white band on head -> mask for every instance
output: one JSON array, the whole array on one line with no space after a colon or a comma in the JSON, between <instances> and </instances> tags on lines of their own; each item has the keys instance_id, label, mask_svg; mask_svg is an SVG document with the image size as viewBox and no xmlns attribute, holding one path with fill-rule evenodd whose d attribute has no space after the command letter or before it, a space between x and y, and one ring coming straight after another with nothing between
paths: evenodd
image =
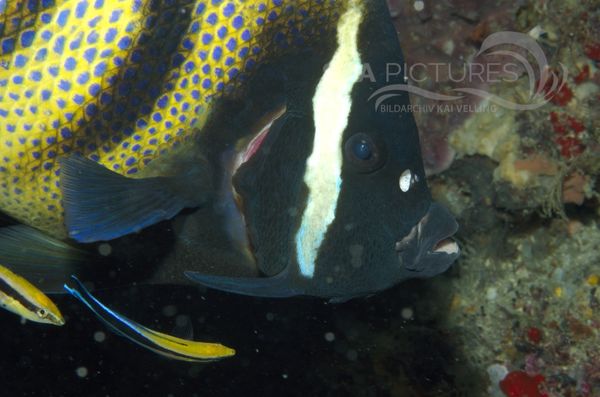
<instances>
[{"instance_id":1,"label":"white band on head","mask_svg":"<svg viewBox=\"0 0 600 397\"><path fill-rule=\"evenodd\" d=\"M309 190L307 205L303 214L302 222L295 239L297 256L301 274L309 278L314 275L316 257L329 226L334 218L341 187L342 151L342 137L347 125L352 103L351 93L354 85L362 74L362 65L358 48L358 34L363 10L358 0L350 0L347 10L342 14L338 23L337 38L338 46L317 87L313 101L313 110L315 126L315 132L312 154L308 157L304 181Z\"/></svg>"}]
</instances>

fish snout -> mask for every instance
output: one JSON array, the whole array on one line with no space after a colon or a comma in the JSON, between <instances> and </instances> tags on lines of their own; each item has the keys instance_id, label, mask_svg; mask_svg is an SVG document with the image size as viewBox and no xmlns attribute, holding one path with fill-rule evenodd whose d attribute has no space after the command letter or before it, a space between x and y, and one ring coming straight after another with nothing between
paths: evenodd
<instances>
[{"instance_id":1,"label":"fish snout","mask_svg":"<svg viewBox=\"0 0 600 397\"><path fill-rule=\"evenodd\" d=\"M450 266L460 255L460 249L457 243L451 238L459 228L455 219L445 207L436 203L432 203L428 211L418 223L413 227L409 233L395 244L396 249L401 267L409 272L412 277L422 278L435 276L447 270Z\"/></svg>"}]
</instances>

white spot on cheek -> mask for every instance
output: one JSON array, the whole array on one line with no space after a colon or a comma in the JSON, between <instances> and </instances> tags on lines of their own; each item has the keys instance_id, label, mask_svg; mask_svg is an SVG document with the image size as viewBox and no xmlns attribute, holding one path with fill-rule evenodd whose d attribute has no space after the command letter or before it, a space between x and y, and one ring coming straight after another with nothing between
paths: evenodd
<instances>
[{"instance_id":1,"label":"white spot on cheek","mask_svg":"<svg viewBox=\"0 0 600 397\"><path fill-rule=\"evenodd\" d=\"M413 3L413 8L414 6L415 11L419 12L424 10L425 6L424 2L422 0L418 0Z\"/></svg>"},{"instance_id":2,"label":"white spot on cheek","mask_svg":"<svg viewBox=\"0 0 600 397\"><path fill-rule=\"evenodd\" d=\"M411 171L407 168L401 175L399 179L399 185L402 192L407 192L410 188L413 180L413 176Z\"/></svg>"}]
</instances>

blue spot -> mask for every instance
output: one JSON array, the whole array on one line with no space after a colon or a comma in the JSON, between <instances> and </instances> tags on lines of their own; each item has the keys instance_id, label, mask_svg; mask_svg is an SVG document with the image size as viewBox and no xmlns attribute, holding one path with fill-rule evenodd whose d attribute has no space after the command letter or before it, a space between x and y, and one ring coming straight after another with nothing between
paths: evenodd
<instances>
[{"instance_id":1,"label":"blue spot","mask_svg":"<svg viewBox=\"0 0 600 397\"><path fill-rule=\"evenodd\" d=\"M62 137L65 139L69 139L72 138L72 133L69 127L63 127L60 132Z\"/></svg>"},{"instance_id":2,"label":"blue spot","mask_svg":"<svg viewBox=\"0 0 600 397\"><path fill-rule=\"evenodd\" d=\"M234 37L230 38L226 44L226 48L227 47L229 51L234 51L237 45L237 42Z\"/></svg>"},{"instance_id":3,"label":"blue spot","mask_svg":"<svg viewBox=\"0 0 600 397\"><path fill-rule=\"evenodd\" d=\"M196 100L199 100L200 99L200 95L198 90L192 90L191 93L192 98Z\"/></svg>"},{"instance_id":4,"label":"blue spot","mask_svg":"<svg viewBox=\"0 0 600 397\"><path fill-rule=\"evenodd\" d=\"M68 9L61 11L58 15L56 23L62 27L64 27L66 23L70 13L70 9Z\"/></svg>"},{"instance_id":5,"label":"blue spot","mask_svg":"<svg viewBox=\"0 0 600 397\"><path fill-rule=\"evenodd\" d=\"M98 23L101 19L101 18L102 17L98 16L96 17L95 17L89 21L88 22L88 26L91 28L95 28Z\"/></svg>"},{"instance_id":6,"label":"blue spot","mask_svg":"<svg viewBox=\"0 0 600 397\"><path fill-rule=\"evenodd\" d=\"M74 70L77 64L76 60L72 57L68 57L65 61L64 66L66 69L71 71Z\"/></svg>"},{"instance_id":7,"label":"blue spot","mask_svg":"<svg viewBox=\"0 0 600 397\"><path fill-rule=\"evenodd\" d=\"M42 48L37 51L35 58L36 61L44 61L47 55L47 50L46 48Z\"/></svg>"},{"instance_id":8,"label":"blue spot","mask_svg":"<svg viewBox=\"0 0 600 397\"><path fill-rule=\"evenodd\" d=\"M147 126L147 122L143 119L138 119L138 121L136 123L137 127L141 129L145 128Z\"/></svg>"},{"instance_id":9,"label":"blue spot","mask_svg":"<svg viewBox=\"0 0 600 397\"><path fill-rule=\"evenodd\" d=\"M63 109L66 105L66 102L61 98L60 98L56 100L56 102L59 108ZM53 128L57 128L58 127L58 123L59 122L55 121L53 123Z\"/></svg>"},{"instance_id":10,"label":"blue spot","mask_svg":"<svg viewBox=\"0 0 600 397\"><path fill-rule=\"evenodd\" d=\"M130 45L131 43L131 38L127 36L123 36L119 41L118 44L117 44L120 49L123 50L127 49Z\"/></svg>"},{"instance_id":11,"label":"blue spot","mask_svg":"<svg viewBox=\"0 0 600 397\"><path fill-rule=\"evenodd\" d=\"M249 41L251 38L251 34L249 30L247 29L246 29L242 32L241 37L243 41Z\"/></svg>"},{"instance_id":12,"label":"blue spot","mask_svg":"<svg viewBox=\"0 0 600 397\"><path fill-rule=\"evenodd\" d=\"M180 84L180 88L185 89L187 87L188 83L188 80L189 79L185 78L181 80Z\"/></svg>"},{"instance_id":13,"label":"blue spot","mask_svg":"<svg viewBox=\"0 0 600 397\"><path fill-rule=\"evenodd\" d=\"M30 109L31 113L36 114L38 109L37 106L33 105L31 105L29 109ZM34 141L36 141L35 139Z\"/></svg>"},{"instance_id":14,"label":"blue spot","mask_svg":"<svg viewBox=\"0 0 600 397\"><path fill-rule=\"evenodd\" d=\"M202 72L205 74L209 74L211 69L210 65L208 64L204 64L202 68Z\"/></svg>"},{"instance_id":15,"label":"blue spot","mask_svg":"<svg viewBox=\"0 0 600 397\"><path fill-rule=\"evenodd\" d=\"M83 56L86 60L88 63L92 63L96 56L97 51L95 47L94 49L93 47L85 50Z\"/></svg>"},{"instance_id":16,"label":"blue spot","mask_svg":"<svg viewBox=\"0 0 600 397\"><path fill-rule=\"evenodd\" d=\"M228 3L223 9L223 15L228 18L235 12L235 7L233 3Z\"/></svg>"},{"instance_id":17,"label":"blue spot","mask_svg":"<svg viewBox=\"0 0 600 397\"><path fill-rule=\"evenodd\" d=\"M170 110L171 115L176 116L178 113L178 109L176 107L172 107Z\"/></svg>"},{"instance_id":18,"label":"blue spot","mask_svg":"<svg viewBox=\"0 0 600 397\"><path fill-rule=\"evenodd\" d=\"M137 173L138 169L136 168L132 168L126 172L128 173L126 174L132 174Z\"/></svg>"},{"instance_id":19,"label":"blue spot","mask_svg":"<svg viewBox=\"0 0 600 397\"><path fill-rule=\"evenodd\" d=\"M261 17L257 17L259 18L256 18L256 24L260 26L264 24L265 20L265 19Z\"/></svg>"},{"instance_id":20,"label":"blue spot","mask_svg":"<svg viewBox=\"0 0 600 397\"><path fill-rule=\"evenodd\" d=\"M117 34L117 30L114 28L110 28L106 33L104 39L105 42L108 43L112 42L116 36Z\"/></svg>"},{"instance_id":21,"label":"blue spot","mask_svg":"<svg viewBox=\"0 0 600 397\"><path fill-rule=\"evenodd\" d=\"M23 81L23 77L18 75L14 75L16 76L13 76L13 82L16 84L21 84Z\"/></svg>"},{"instance_id":22,"label":"blue spot","mask_svg":"<svg viewBox=\"0 0 600 397\"><path fill-rule=\"evenodd\" d=\"M5 117L8 115L8 111L4 110L5 109L0 109L0 116Z\"/></svg>"},{"instance_id":23,"label":"blue spot","mask_svg":"<svg viewBox=\"0 0 600 397\"><path fill-rule=\"evenodd\" d=\"M213 13L209 14L206 20L206 22L212 25L215 25L218 19L216 13Z\"/></svg>"},{"instance_id":24,"label":"blue spot","mask_svg":"<svg viewBox=\"0 0 600 397\"><path fill-rule=\"evenodd\" d=\"M101 88L99 84L95 83L91 85L90 86L88 90L88 91L90 95L95 96L97 95Z\"/></svg>"},{"instance_id":25,"label":"blue spot","mask_svg":"<svg viewBox=\"0 0 600 397\"><path fill-rule=\"evenodd\" d=\"M238 55L240 58L244 58L248 55L249 49L248 47L244 47L239 50Z\"/></svg>"},{"instance_id":26,"label":"blue spot","mask_svg":"<svg viewBox=\"0 0 600 397\"><path fill-rule=\"evenodd\" d=\"M98 63L95 68L94 71L94 75L97 77L101 76L106 70L106 64L103 60L102 62Z\"/></svg>"},{"instance_id":27,"label":"blue spot","mask_svg":"<svg viewBox=\"0 0 600 397\"><path fill-rule=\"evenodd\" d=\"M133 152L137 152L141 149L141 145L137 144L133 145L131 149Z\"/></svg>"},{"instance_id":28,"label":"blue spot","mask_svg":"<svg viewBox=\"0 0 600 397\"><path fill-rule=\"evenodd\" d=\"M104 0L96 0L94 6L94 8L99 9L101 9L104 3Z\"/></svg>"},{"instance_id":29,"label":"blue spot","mask_svg":"<svg viewBox=\"0 0 600 397\"><path fill-rule=\"evenodd\" d=\"M124 62L122 58L120 57L116 57L112 59L114 60L113 61L114 65L118 67L122 66Z\"/></svg>"},{"instance_id":30,"label":"blue spot","mask_svg":"<svg viewBox=\"0 0 600 397\"><path fill-rule=\"evenodd\" d=\"M234 61L234 58L230 57L227 57L224 62L225 66L229 66L233 65Z\"/></svg>"},{"instance_id":31,"label":"blue spot","mask_svg":"<svg viewBox=\"0 0 600 397\"><path fill-rule=\"evenodd\" d=\"M11 124L7 124L6 127L9 132L14 132L15 130L15 126ZM8 146L12 146L12 143L9 144L9 141L6 142Z\"/></svg>"},{"instance_id":32,"label":"blue spot","mask_svg":"<svg viewBox=\"0 0 600 397\"><path fill-rule=\"evenodd\" d=\"M232 25L235 29L239 29L243 26L244 20L243 22L243 18L241 15L237 15L237 16L233 18Z\"/></svg>"},{"instance_id":33,"label":"blue spot","mask_svg":"<svg viewBox=\"0 0 600 397\"><path fill-rule=\"evenodd\" d=\"M59 68L55 66L50 66L48 69L48 71L52 76L57 77L59 72Z\"/></svg>"},{"instance_id":34,"label":"blue spot","mask_svg":"<svg viewBox=\"0 0 600 397\"><path fill-rule=\"evenodd\" d=\"M49 99L51 95L51 91L47 90L42 90L41 93L42 98L44 101Z\"/></svg>"},{"instance_id":35,"label":"blue spot","mask_svg":"<svg viewBox=\"0 0 600 397\"><path fill-rule=\"evenodd\" d=\"M65 40L64 36L60 35L62 36L57 37L53 48L54 52L58 54L62 54L64 48Z\"/></svg>"},{"instance_id":36,"label":"blue spot","mask_svg":"<svg viewBox=\"0 0 600 397\"><path fill-rule=\"evenodd\" d=\"M186 63L184 69L185 67L185 72L188 73L192 72L195 68L195 66L194 62L190 61Z\"/></svg>"},{"instance_id":37,"label":"blue spot","mask_svg":"<svg viewBox=\"0 0 600 397\"><path fill-rule=\"evenodd\" d=\"M97 112L97 107L95 104L91 103L86 106L85 111L86 115L90 116L88 117L93 117Z\"/></svg>"},{"instance_id":38,"label":"blue spot","mask_svg":"<svg viewBox=\"0 0 600 397\"><path fill-rule=\"evenodd\" d=\"M204 33L202 37L202 41L205 45L210 43L211 42L213 38L212 34L208 33Z\"/></svg>"},{"instance_id":39,"label":"blue spot","mask_svg":"<svg viewBox=\"0 0 600 397\"><path fill-rule=\"evenodd\" d=\"M66 91L70 90L71 86L71 84L69 81L65 80L60 80L59 85L58 85L61 90Z\"/></svg>"},{"instance_id":40,"label":"blue spot","mask_svg":"<svg viewBox=\"0 0 600 397\"><path fill-rule=\"evenodd\" d=\"M277 12L273 11L271 11L268 16L269 17L267 17L269 21L273 21L277 19L278 15Z\"/></svg>"},{"instance_id":41,"label":"blue spot","mask_svg":"<svg viewBox=\"0 0 600 397\"><path fill-rule=\"evenodd\" d=\"M216 61L220 60L222 53L222 48L219 46L215 46L213 50L212 58Z\"/></svg>"},{"instance_id":42,"label":"blue spot","mask_svg":"<svg viewBox=\"0 0 600 397\"><path fill-rule=\"evenodd\" d=\"M134 12L138 12L140 9L142 5L142 1L140 0L134 0L134 3L132 9Z\"/></svg>"},{"instance_id":43,"label":"blue spot","mask_svg":"<svg viewBox=\"0 0 600 397\"><path fill-rule=\"evenodd\" d=\"M47 13L43 13L40 18L43 23L47 24L51 22L51 18L52 18L51 14Z\"/></svg>"},{"instance_id":44,"label":"blue spot","mask_svg":"<svg viewBox=\"0 0 600 397\"><path fill-rule=\"evenodd\" d=\"M80 19L84 16L88 6L88 2L86 1L82 1L77 4L75 13L76 17Z\"/></svg>"},{"instance_id":45,"label":"blue spot","mask_svg":"<svg viewBox=\"0 0 600 397\"><path fill-rule=\"evenodd\" d=\"M81 105L84 101L84 97L82 95L76 94L73 97L73 101L77 104Z\"/></svg>"},{"instance_id":46,"label":"blue spot","mask_svg":"<svg viewBox=\"0 0 600 397\"><path fill-rule=\"evenodd\" d=\"M266 10L266 5L264 3L260 3L262 4L259 4L258 9L259 12L262 12Z\"/></svg>"},{"instance_id":47,"label":"blue spot","mask_svg":"<svg viewBox=\"0 0 600 397\"><path fill-rule=\"evenodd\" d=\"M112 100L112 96L111 94L107 92L103 92L100 97L100 102L102 105L106 105L110 103Z\"/></svg>"},{"instance_id":48,"label":"blue spot","mask_svg":"<svg viewBox=\"0 0 600 397\"><path fill-rule=\"evenodd\" d=\"M186 38L182 41L182 47L187 50L192 50L194 46L193 42L190 39Z\"/></svg>"},{"instance_id":49,"label":"blue spot","mask_svg":"<svg viewBox=\"0 0 600 397\"><path fill-rule=\"evenodd\" d=\"M21 46L24 47L29 47L32 43L35 36L35 31L29 30L25 31L21 34Z\"/></svg>"},{"instance_id":50,"label":"blue spot","mask_svg":"<svg viewBox=\"0 0 600 397\"><path fill-rule=\"evenodd\" d=\"M218 67L214 69L215 75L219 77L222 77L223 75L223 69Z\"/></svg>"},{"instance_id":51,"label":"blue spot","mask_svg":"<svg viewBox=\"0 0 600 397\"><path fill-rule=\"evenodd\" d=\"M88 34L87 41L88 44L93 44L97 42L99 37L99 34L95 31L93 31Z\"/></svg>"},{"instance_id":52,"label":"blue spot","mask_svg":"<svg viewBox=\"0 0 600 397\"><path fill-rule=\"evenodd\" d=\"M102 58L106 58L111 56L113 54L113 50L111 49L105 49L100 53L100 57Z\"/></svg>"},{"instance_id":53,"label":"blue spot","mask_svg":"<svg viewBox=\"0 0 600 397\"><path fill-rule=\"evenodd\" d=\"M46 41L48 41L52 38L53 34L51 31L45 30L41 33L41 37Z\"/></svg>"},{"instance_id":54,"label":"blue spot","mask_svg":"<svg viewBox=\"0 0 600 397\"><path fill-rule=\"evenodd\" d=\"M139 142L142 138L140 135L137 134L133 136L133 138L134 140Z\"/></svg>"},{"instance_id":55,"label":"blue spot","mask_svg":"<svg viewBox=\"0 0 600 397\"><path fill-rule=\"evenodd\" d=\"M200 27L200 26L199 22L196 21L191 25L190 30L191 33L197 33L199 31Z\"/></svg>"},{"instance_id":56,"label":"blue spot","mask_svg":"<svg viewBox=\"0 0 600 397\"><path fill-rule=\"evenodd\" d=\"M117 22L120 18L123 11L121 10L116 10L114 11L113 11L110 17L109 22L112 23Z\"/></svg>"},{"instance_id":57,"label":"blue spot","mask_svg":"<svg viewBox=\"0 0 600 397\"><path fill-rule=\"evenodd\" d=\"M46 170L51 170L53 167L53 163L47 162L45 164L44 162L43 168Z\"/></svg>"},{"instance_id":58,"label":"blue spot","mask_svg":"<svg viewBox=\"0 0 600 397\"><path fill-rule=\"evenodd\" d=\"M199 76L196 74L192 76L192 83L195 85L199 83Z\"/></svg>"},{"instance_id":59,"label":"blue spot","mask_svg":"<svg viewBox=\"0 0 600 397\"><path fill-rule=\"evenodd\" d=\"M173 125L171 121L165 121L165 127L167 128L171 128Z\"/></svg>"},{"instance_id":60,"label":"blue spot","mask_svg":"<svg viewBox=\"0 0 600 397\"><path fill-rule=\"evenodd\" d=\"M27 90L26 90L24 94L26 98L30 98L33 97L34 91L29 89Z\"/></svg>"},{"instance_id":61,"label":"blue spot","mask_svg":"<svg viewBox=\"0 0 600 397\"><path fill-rule=\"evenodd\" d=\"M164 137L164 141L166 142L170 141L172 137L171 136L170 134L165 134Z\"/></svg>"},{"instance_id":62,"label":"blue spot","mask_svg":"<svg viewBox=\"0 0 600 397\"><path fill-rule=\"evenodd\" d=\"M273 4L276 6L281 6L282 4L282 0L273 0Z\"/></svg>"},{"instance_id":63,"label":"blue spot","mask_svg":"<svg viewBox=\"0 0 600 397\"><path fill-rule=\"evenodd\" d=\"M74 40L70 42L69 47L71 50L75 50L79 48L83 37L83 33L81 31Z\"/></svg>"},{"instance_id":64,"label":"blue spot","mask_svg":"<svg viewBox=\"0 0 600 397\"><path fill-rule=\"evenodd\" d=\"M136 162L136 158L131 156L131 157L128 158L125 163L127 166L131 166L135 164Z\"/></svg>"},{"instance_id":65,"label":"blue spot","mask_svg":"<svg viewBox=\"0 0 600 397\"><path fill-rule=\"evenodd\" d=\"M34 81L40 81L42 77L42 73L38 71L32 71L29 76L30 79Z\"/></svg>"},{"instance_id":66,"label":"blue spot","mask_svg":"<svg viewBox=\"0 0 600 397\"><path fill-rule=\"evenodd\" d=\"M187 118L186 116L182 114L183 115L180 115L178 119L181 123L185 122Z\"/></svg>"},{"instance_id":67,"label":"blue spot","mask_svg":"<svg viewBox=\"0 0 600 397\"><path fill-rule=\"evenodd\" d=\"M205 9L205 4L203 3L199 3L196 9L196 14L199 15L203 13Z\"/></svg>"},{"instance_id":68,"label":"blue spot","mask_svg":"<svg viewBox=\"0 0 600 397\"><path fill-rule=\"evenodd\" d=\"M33 150L32 155L34 159L38 159L41 158L41 153L36 151L34 151Z\"/></svg>"},{"instance_id":69,"label":"blue spot","mask_svg":"<svg viewBox=\"0 0 600 397\"><path fill-rule=\"evenodd\" d=\"M15 93L11 92L10 94L9 92L9 97L14 100L17 101L20 97L21 96ZM15 112L20 115L22 115L22 111L16 111L20 109L17 109Z\"/></svg>"},{"instance_id":70,"label":"blue spot","mask_svg":"<svg viewBox=\"0 0 600 397\"><path fill-rule=\"evenodd\" d=\"M231 68L227 73L229 74L229 78L234 78L239 73L239 69L237 68Z\"/></svg>"},{"instance_id":71,"label":"blue spot","mask_svg":"<svg viewBox=\"0 0 600 397\"><path fill-rule=\"evenodd\" d=\"M152 118L155 122L159 122L162 121L162 116L159 112L155 112L152 117Z\"/></svg>"},{"instance_id":72,"label":"blue spot","mask_svg":"<svg viewBox=\"0 0 600 397\"><path fill-rule=\"evenodd\" d=\"M90 76L89 72L82 72L77 78L77 82L81 85L82 85L88 82L90 77Z\"/></svg>"},{"instance_id":73,"label":"blue spot","mask_svg":"<svg viewBox=\"0 0 600 397\"><path fill-rule=\"evenodd\" d=\"M166 107L168 103L168 97L165 95L158 99L157 104L158 107L161 108L161 109Z\"/></svg>"}]
</instances>

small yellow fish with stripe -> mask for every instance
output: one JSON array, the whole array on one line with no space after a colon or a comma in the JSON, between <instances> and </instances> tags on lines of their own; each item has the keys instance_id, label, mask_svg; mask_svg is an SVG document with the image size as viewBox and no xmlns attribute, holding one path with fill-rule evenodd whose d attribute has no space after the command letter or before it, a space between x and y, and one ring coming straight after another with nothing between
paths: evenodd
<instances>
[{"instance_id":1,"label":"small yellow fish with stripe","mask_svg":"<svg viewBox=\"0 0 600 397\"><path fill-rule=\"evenodd\" d=\"M24 278L16 274L4 266L0 265L0 307L12 312L20 316L25 319L35 322L61 326L66 322L58 308L51 299L36 287Z\"/></svg>"},{"instance_id":2,"label":"small yellow fish with stripe","mask_svg":"<svg viewBox=\"0 0 600 397\"><path fill-rule=\"evenodd\" d=\"M64 289L83 303L104 323L117 333L146 348L166 357L184 361L200 362L213 361L235 355L235 350L221 344L193 341L176 337L150 329L120 314L109 308L94 297L76 277L71 277L71 283L65 284Z\"/></svg>"}]
</instances>

